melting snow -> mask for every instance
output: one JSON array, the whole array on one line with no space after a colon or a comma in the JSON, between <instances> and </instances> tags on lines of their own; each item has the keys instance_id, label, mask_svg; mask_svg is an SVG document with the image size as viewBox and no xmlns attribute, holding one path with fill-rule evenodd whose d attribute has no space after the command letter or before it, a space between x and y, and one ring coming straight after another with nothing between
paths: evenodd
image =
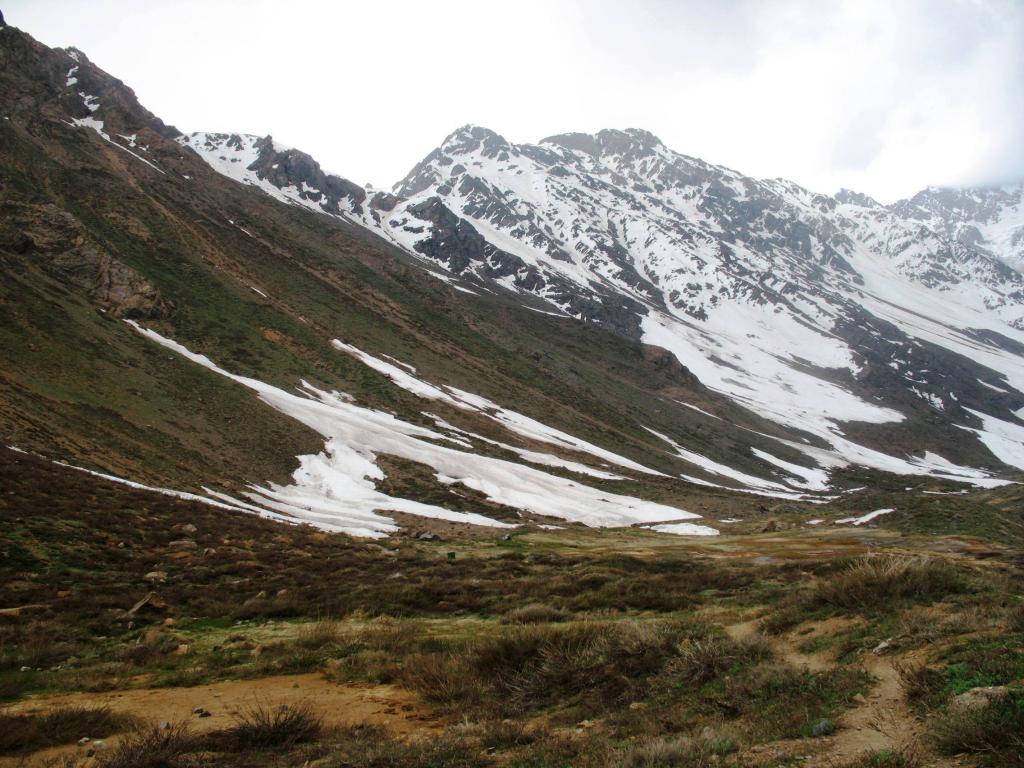
<instances>
[{"instance_id":1,"label":"melting snow","mask_svg":"<svg viewBox=\"0 0 1024 768\"><path fill-rule=\"evenodd\" d=\"M849 523L855 526L859 526L869 522L881 516L894 512L895 508L883 508L866 514L859 517L851 517L838 519L834 522L841 524L845 524Z\"/></svg>"},{"instance_id":2,"label":"melting snow","mask_svg":"<svg viewBox=\"0 0 1024 768\"><path fill-rule=\"evenodd\" d=\"M262 506L310 523L363 536L380 536L395 529L394 521L377 512L393 511L495 527L512 526L472 513L453 512L439 507L389 496L375 489L373 480L385 476L375 462L376 455L386 453L431 466L441 482L460 482L498 504L593 526L616 527L700 517L683 510L631 497L609 493L520 464L461 451L429 441L445 439L443 434L400 420L393 415L351 404L335 393L322 392L303 381L303 395L293 394L260 381L228 373L207 358L131 321L127 321L144 336L213 371L255 391L263 401L322 434L327 440L324 453L299 457L301 465L289 486L252 487L247 496Z\"/></svg>"}]
</instances>

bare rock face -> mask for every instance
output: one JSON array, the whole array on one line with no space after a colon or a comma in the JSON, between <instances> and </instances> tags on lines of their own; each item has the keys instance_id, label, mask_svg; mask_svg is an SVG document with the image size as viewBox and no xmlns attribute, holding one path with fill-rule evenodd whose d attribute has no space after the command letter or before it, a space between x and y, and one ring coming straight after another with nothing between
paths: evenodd
<instances>
[{"instance_id":1,"label":"bare rock face","mask_svg":"<svg viewBox=\"0 0 1024 768\"><path fill-rule=\"evenodd\" d=\"M58 279L80 289L100 309L116 318L164 319L173 307L164 300L157 289L137 271L117 259L90 240L84 226L71 213L52 204L36 205L8 201L2 205L3 220L0 224L0 249L33 261Z\"/></svg>"}]
</instances>

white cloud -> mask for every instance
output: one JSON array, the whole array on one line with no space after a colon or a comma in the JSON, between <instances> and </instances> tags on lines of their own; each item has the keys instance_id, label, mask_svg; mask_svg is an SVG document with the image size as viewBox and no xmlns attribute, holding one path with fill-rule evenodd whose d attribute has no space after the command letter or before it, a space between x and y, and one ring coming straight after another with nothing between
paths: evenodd
<instances>
[{"instance_id":1,"label":"white cloud","mask_svg":"<svg viewBox=\"0 0 1024 768\"><path fill-rule=\"evenodd\" d=\"M8 3L6 19L51 45L78 45L100 65L133 86L145 105L183 130L226 130L267 134L308 151L327 167L354 179L386 186L401 176L451 130L466 121L487 125L515 141L531 141L561 131L634 126L649 128L673 148L759 176L784 176L827 193L845 185L889 200L929 184L983 183L1024 177L1024 108L1024 5L1010 0L905 0L681 2L650 0L628 4L606 0L530 0L504 5L458 0L367 2L179 2L23 0Z\"/></svg>"}]
</instances>

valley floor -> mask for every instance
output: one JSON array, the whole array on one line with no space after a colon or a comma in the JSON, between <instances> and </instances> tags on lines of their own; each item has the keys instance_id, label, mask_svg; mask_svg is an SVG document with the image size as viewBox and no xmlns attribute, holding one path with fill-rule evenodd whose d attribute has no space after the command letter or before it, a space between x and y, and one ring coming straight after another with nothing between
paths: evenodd
<instances>
[{"instance_id":1,"label":"valley floor","mask_svg":"<svg viewBox=\"0 0 1024 768\"><path fill-rule=\"evenodd\" d=\"M1005 497L978 497L975 528L952 535L929 530L934 521L920 514L902 528L801 526L776 509L770 523L753 502L745 523L718 537L687 538L633 529L498 530L423 542L410 531L369 543L123 486L5 449L0 473L0 766L416 766L877 766L1024 766L1024 611L1021 542ZM963 499L949 498L951 520Z\"/></svg>"}]
</instances>

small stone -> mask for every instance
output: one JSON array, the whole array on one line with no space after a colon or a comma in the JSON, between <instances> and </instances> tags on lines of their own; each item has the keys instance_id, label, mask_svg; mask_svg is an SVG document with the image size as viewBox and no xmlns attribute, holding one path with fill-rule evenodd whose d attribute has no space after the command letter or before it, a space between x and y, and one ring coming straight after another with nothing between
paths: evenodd
<instances>
[{"instance_id":1,"label":"small stone","mask_svg":"<svg viewBox=\"0 0 1024 768\"><path fill-rule=\"evenodd\" d=\"M161 721L158 726L159 730L169 730L170 728L170 722L168 721Z\"/></svg>"},{"instance_id":2,"label":"small stone","mask_svg":"<svg viewBox=\"0 0 1024 768\"><path fill-rule=\"evenodd\" d=\"M710 741L714 739L716 735L715 730L710 726L705 726L701 732L701 738L706 741Z\"/></svg>"},{"instance_id":3,"label":"small stone","mask_svg":"<svg viewBox=\"0 0 1024 768\"><path fill-rule=\"evenodd\" d=\"M95 750L101 750L106 749L107 746L105 741L101 740L95 740L92 745Z\"/></svg>"},{"instance_id":4,"label":"small stone","mask_svg":"<svg viewBox=\"0 0 1024 768\"><path fill-rule=\"evenodd\" d=\"M193 709L193 714L199 717L205 717L209 716L209 712L205 708L201 707L197 707Z\"/></svg>"},{"instance_id":5,"label":"small stone","mask_svg":"<svg viewBox=\"0 0 1024 768\"><path fill-rule=\"evenodd\" d=\"M177 625L177 620L171 617L169 617L164 619L163 624L165 626L172 627Z\"/></svg>"},{"instance_id":6,"label":"small stone","mask_svg":"<svg viewBox=\"0 0 1024 768\"><path fill-rule=\"evenodd\" d=\"M867 703L867 699L861 693L857 693L853 698L852 701L858 705L862 705Z\"/></svg>"},{"instance_id":7,"label":"small stone","mask_svg":"<svg viewBox=\"0 0 1024 768\"><path fill-rule=\"evenodd\" d=\"M79 746L83 746L89 743L92 740L88 737L82 737L77 742Z\"/></svg>"},{"instance_id":8,"label":"small stone","mask_svg":"<svg viewBox=\"0 0 1024 768\"><path fill-rule=\"evenodd\" d=\"M424 541L441 541L441 536L434 532L426 532L419 534L418 539Z\"/></svg>"},{"instance_id":9,"label":"small stone","mask_svg":"<svg viewBox=\"0 0 1024 768\"><path fill-rule=\"evenodd\" d=\"M193 533L197 532L197 528L193 523L188 523L181 527L183 532L189 533Z\"/></svg>"},{"instance_id":10,"label":"small stone","mask_svg":"<svg viewBox=\"0 0 1024 768\"><path fill-rule=\"evenodd\" d=\"M812 735L816 737L828 736L834 733L836 729L835 723L829 718L823 718L813 724L811 731Z\"/></svg>"},{"instance_id":11,"label":"small stone","mask_svg":"<svg viewBox=\"0 0 1024 768\"><path fill-rule=\"evenodd\" d=\"M160 571L152 571L148 573L142 578L148 581L164 581L168 578L166 572Z\"/></svg>"},{"instance_id":12,"label":"small stone","mask_svg":"<svg viewBox=\"0 0 1024 768\"><path fill-rule=\"evenodd\" d=\"M179 656L186 655L190 653L191 649L190 645L186 643L183 643L178 645L174 653Z\"/></svg>"}]
</instances>

